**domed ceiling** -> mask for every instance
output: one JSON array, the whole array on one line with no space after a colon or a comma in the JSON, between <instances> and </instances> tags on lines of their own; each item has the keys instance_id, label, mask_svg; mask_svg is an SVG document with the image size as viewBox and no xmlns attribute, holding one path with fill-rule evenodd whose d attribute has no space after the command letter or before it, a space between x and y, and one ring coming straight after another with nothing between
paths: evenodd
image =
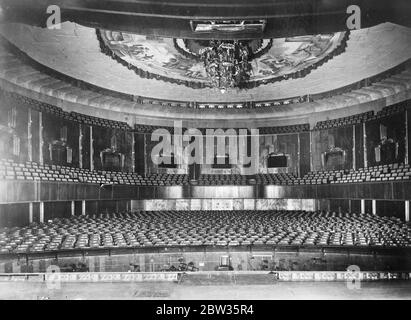
<instances>
[{"instance_id":1,"label":"domed ceiling","mask_svg":"<svg viewBox=\"0 0 411 320\"><path fill-rule=\"evenodd\" d=\"M173 83L182 84L194 88L213 87L201 57L201 52L210 45L206 40L189 40L153 37L98 29L97 33L102 51L122 64L135 71L140 77L153 78ZM248 48L250 55L251 72L245 87L252 88L264 84L280 81L289 78L297 78L305 76L324 62L343 52L348 35L345 31L333 34L295 37L289 38L242 41L242 44Z\"/></svg>"},{"instance_id":2,"label":"domed ceiling","mask_svg":"<svg viewBox=\"0 0 411 320\"><path fill-rule=\"evenodd\" d=\"M175 101L183 101L203 103L235 103L247 101L270 101L317 94L332 91L358 82L382 73L411 59L411 32L409 28L389 23L385 23L366 29L351 31L347 40L345 50L341 46L349 33L340 33L294 38L271 39L248 43L254 56L250 60L252 70L250 81L268 81L262 85L257 85L250 88L229 90L224 93L209 86L208 79L205 75L203 62L184 55L195 54L201 49L202 43L170 38L160 38L98 30L73 23L63 23L60 30L52 30L16 23L0 24L0 35L38 63L72 78L106 89L130 95ZM199 88L189 84L204 84ZM135 74L137 69L142 70L140 75Z\"/></svg>"}]
</instances>

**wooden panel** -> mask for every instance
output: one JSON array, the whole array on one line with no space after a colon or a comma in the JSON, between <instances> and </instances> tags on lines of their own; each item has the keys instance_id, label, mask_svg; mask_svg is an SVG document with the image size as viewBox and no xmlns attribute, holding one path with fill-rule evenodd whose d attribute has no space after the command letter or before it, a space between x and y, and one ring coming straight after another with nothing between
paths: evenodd
<instances>
[{"instance_id":1,"label":"wooden panel","mask_svg":"<svg viewBox=\"0 0 411 320\"><path fill-rule=\"evenodd\" d=\"M113 198L118 199L137 199L138 197L138 188L131 186L119 186L113 188L113 193L112 191Z\"/></svg>"},{"instance_id":2,"label":"wooden panel","mask_svg":"<svg viewBox=\"0 0 411 320\"><path fill-rule=\"evenodd\" d=\"M405 220L405 202L403 201L377 201L376 206L377 204L377 212L376 212L378 216L384 216L400 218L401 220Z\"/></svg>"},{"instance_id":3,"label":"wooden panel","mask_svg":"<svg viewBox=\"0 0 411 320\"><path fill-rule=\"evenodd\" d=\"M19 227L27 225L29 222L29 203L15 203L13 204L6 204L0 205L0 228L7 227L13 227L17 226Z\"/></svg>"},{"instance_id":4,"label":"wooden panel","mask_svg":"<svg viewBox=\"0 0 411 320\"><path fill-rule=\"evenodd\" d=\"M349 200L347 199L335 199L330 201L330 210L334 212L348 212L349 208Z\"/></svg>"},{"instance_id":5,"label":"wooden panel","mask_svg":"<svg viewBox=\"0 0 411 320\"><path fill-rule=\"evenodd\" d=\"M53 182L43 182L39 184L40 192L40 201L50 201L57 200L58 198L58 184Z\"/></svg>"},{"instance_id":6,"label":"wooden panel","mask_svg":"<svg viewBox=\"0 0 411 320\"><path fill-rule=\"evenodd\" d=\"M90 127L86 125L82 124L84 125L81 125L82 139L82 154L83 168L88 169L90 169Z\"/></svg>"},{"instance_id":7,"label":"wooden panel","mask_svg":"<svg viewBox=\"0 0 411 320\"><path fill-rule=\"evenodd\" d=\"M135 139L135 164L134 162L135 168L135 172L141 175L144 175L146 170L145 165L145 152L146 152L145 148L145 144L144 139L145 141L145 135L143 134L139 134L135 133L134 135Z\"/></svg>"},{"instance_id":8,"label":"wooden panel","mask_svg":"<svg viewBox=\"0 0 411 320\"><path fill-rule=\"evenodd\" d=\"M111 185L107 185L105 186L99 187L99 199L112 199L113 195L113 188L115 188Z\"/></svg>"},{"instance_id":9,"label":"wooden panel","mask_svg":"<svg viewBox=\"0 0 411 320\"><path fill-rule=\"evenodd\" d=\"M53 219L58 218L69 218L71 215L71 202L69 201L60 201L58 202L48 202L44 203L44 221L46 222Z\"/></svg>"},{"instance_id":10,"label":"wooden panel","mask_svg":"<svg viewBox=\"0 0 411 320\"><path fill-rule=\"evenodd\" d=\"M356 163L355 169L358 169L364 167L364 141L363 124L356 124L355 127L355 155L356 159L355 160L355 165Z\"/></svg>"},{"instance_id":11,"label":"wooden panel","mask_svg":"<svg viewBox=\"0 0 411 320\"><path fill-rule=\"evenodd\" d=\"M145 187L131 186L107 186L101 189L99 184L89 184L54 182L44 182L40 183L25 181L2 181L0 185L0 203L83 200L149 199L202 198L257 198L298 199L302 198L309 199L366 199L389 200L411 200L411 181L378 183L350 184L306 185L296 186L221 186L217 188L213 186L189 186L157 187L149 186ZM174 192L178 189L178 193Z\"/></svg>"},{"instance_id":12,"label":"wooden panel","mask_svg":"<svg viewBox=\"0 0 411 320\"><path fill-rule=\"evenodd\" d=\"M351 212L354 213L360 213L361 211L361 201L359 200L351 200Z\"/></svg>"},{"instance_id":13,"label":"wooden panel","mask_svg":"<svg viewBox=\"0 0 411 320\"><path fill-rule=\"evenodd\" d=\"M404 195L403 199L407 200L411 200L411 181L403 183L403 195Z\"/></svg>"},{"instance_id":14,"label":"wooden panel","mask_svg":"<svg viewBox=\"0 0 411 320\"><path fill-rule=\"evenodd\" d=\"M401 113L387 117L367 122L366 127L367 138L366 142L367 148L367 160L369 166L381 165L396 162L400 163L404 162L405 152L405 113ZM387 149L381 148L381 156L379 162L376 156L375 148L382 144L381 127L386 127L386 134L385 139L391 139L393 142L389 153ZM398 156L395 157L394 144L398 142Z\"/></svg>"},{"instance_id":15,"label":"wooden panel","mask_svg":"<svg viewBox=\"0 0 411 320\"><path fill-rule=\"evenodd\" d=\"M309 131L304 133L300 133L299 135L300 139L300 151L299 149L300 155L300 174L301 178L303 176L310 171L310 135Z\"/></svg>"},{"instance_id":16,"label":"wooden panel","mask_svg":"<svg viewBox=\"0 0 411 320\"><path fill-rule=\"evenodd\" d=\"M365 200L365 213L367 213L371 214L372 212L372 200Z\"/></svg>"}]
</instances>

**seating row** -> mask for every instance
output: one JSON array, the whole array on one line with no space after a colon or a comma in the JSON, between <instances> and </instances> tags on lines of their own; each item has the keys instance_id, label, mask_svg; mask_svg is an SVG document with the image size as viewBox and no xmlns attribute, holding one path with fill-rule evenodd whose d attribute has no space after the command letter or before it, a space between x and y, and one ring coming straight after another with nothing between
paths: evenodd
<instances>
[{"instance_id":1,"label":"seating row","mask_svg":"<svg viewBox=\"0 0 411 320\"><path fill-rule=\"evenodd\" d=\"M282 246L286 245L303 246L360 246L411 247L411 227L398 219L365 214L354 214L329 212L281 211L252 211L159 211L151 212L145 211L104 214L89 216L76 216L69 219L55 219L46 223L33 223L25 227L0 229L0 253L33 253L65 250L103 248L122 248L203 246L251 246L263 245Z\"/></svg>"}]
</instances>

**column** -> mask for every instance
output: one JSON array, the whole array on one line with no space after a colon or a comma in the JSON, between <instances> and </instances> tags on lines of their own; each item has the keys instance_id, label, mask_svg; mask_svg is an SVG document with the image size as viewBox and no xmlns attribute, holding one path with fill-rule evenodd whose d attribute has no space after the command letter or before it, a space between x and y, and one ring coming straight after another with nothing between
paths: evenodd
<instances>
[{"instance_id":1,"label":"column","mask_svg":"<svg viewBox=\"0 0 411 320\"><path fill-rule=\"evenodd\" d=\"M84 200L82 200L82 212L81 210L82 215L86 215L86 201Z\"/></svg>"},{"instance_id":2,"label":"column","mask_svg":"<svg viewBox=\"0 0 411 320\"><path fill-rule=\"evenodd\" d=\"M363 199L361 199L361 213L364 214L365 214L365 200Z\"/></svg>"},{"instance_id":3,"label":"column","mask_svg":"<svg viewBox=\"0 0 411 320\"><path fill-rule=\"evenodd\" d=\"M31 201L29 204L29 223L33 223L33 204Z\"/></svg>"},{"instance_id":4,"label":"column","mask_svg":"<svg viewBox=\"0 0 411 320\"><path fill-rule=\"evenodd\" d=\"M83 133L82 128L83 128L82 124L79 124L79 157L79 168L83 168L83 151L82 153L83 147Z\"/></svg>"},{"instance_id":5,"label":"column","mask_svg":"<svg viewBox=\"0 0 411 320\"><path fill-rule=\"evenodd\" d=\"M75 201L71 201L71 216L75 216Z\"/></svg>"},{"instance_id":6,"label":"column","mask_svg":"<svg viewBox=\"0 0 411 320\"><path fill-rule=\"evenodd\" d=\"M408 116L408 110L406 110L405 113L405 161L404 161L406 165L409 164L409 139Z\"/></svg>"},{"instance_id":7,"label":"column","mask_svg":"<svg viewBox=\"0 0 411 320\"><path fill-rule=\"evenodd\" d=\"M28 122L27 126L28 130L28 139L27 143L28 149L28 161L33 161L33 157L32 142L32 113L30 108L28 108Z\"/></svg>"},{"instance_id":8,"label":"column","mask_svg":"<svg viewBox=\"0 0 411 320\"><path fill-rule=\"evenodd\" d=\"M408 200L409 201L405 201L405 221L407 222L411 221L409 220L410 218L410 201Z\"/></svg>"},{"instance_id":9,"label":"column","mask_svg":"<svg viewBox=\"0 0 411 320\"><path fill-rule=\"evenodd\" d=\"M313 139L312 136L312 132L310 129L310 136L309 134L310 138L309 144L310 146L310 171L313 171L313 155L312 140Z\"/></svg>"},{"instance_id":10,"label":"column","mask_svg":"<svg viewBox=\"0 0 411 320\"><path fill-rule=\"evenodd\" d=\"M90 128L90 170L93 171L94 169L94 162L93 160L94 156L93 139L93 128L92 126L88 127Z\"/></svg>"},{"instance_id":11,"label":"column","mask_svg":"<svg viewBox=\"0 0 411 320\"><path fill-rule=\"evenodd\" d=\"M323 210L321 203L321 200L320 199L316 199L315 202L315 210L318 211Z\"/></svg>"},{"instance_id":12,"label":"column","mask_svg":"<svg viewBox=\"0 0 411 320\"><path fill-rule=\"evenodd\" d=\"M375 215L377 214L377 209L376 200L372 200L372 214Z\"/></svg>"},{"instance_id":13,"label":"column","mask_svg":"<svg viewBox=\"0 0 411 320\"><path fill-rule=\"evenodd\" d=\"M301 169L300 171L301 165L301 164L300 148L301 148L300 134L299 133L297 134L298 140L298 150L297 157L298 161L297 172L297 176L300 177L301 177Z\"/></svg>"},{"instance_id":14,"label":"column","mask_svg":"<svg viewBox=\"0 0 411 320\"><path fill-rule=\"evenodd\" d=\"M148 158L146 154L147 146L147 135L145 132L143 136L144 138L144 150L141 151L144 152L144 169L143 176L147 176L145 175L150 174L149 169L147 162L147 158Z\"/></svg>"},{"instance_id":15,"label":"column","mask_svg":"<svg viewBox=\"0 0 411 320\"><path fill-rule=\"evenodd\" d=\"M363 144L364 160L364 168L366 168L368 167L367 154L367 149L366 144L367 140L366 131L366 125L364 121L363 126Z\"/></svg>"},{"instance_id":16,"label":"column","mask_svg":"<svg viewBox=\"0 0 411 320\"><path fill-rule=\"evenodd\" d=\"M39 112L39 163L42 164L44 163L43 152L43 143L44 145L43 138L43 131L42 116L42 112Z\"/></svg>"},{"instance_id":17,"label":"column","mask_svg":"<svg viewBox=\"0 0 411 320\"><path fill-rule=\"evenodd\" d=\"M40 214L40 219L39 217L40 223L44 223L44 202L40 202L39 212Z\"/></svg>"},{"instance_id":18,"label":"column","mask_svg":"<svg viewBox=\"0 0 411 320\"><path fill-rule=\"evenodd\" d=\"M355 125L353 125L353 146L352 150L353 154L353 167L352 167L355 171L356 167L356 134Z\"/></svg>"},{"instance_id":19,"label":"column","mask_svg":"<svg viewBox=\"0 0 411 320\"><path fill-rule=\"evenodd\" d=\"M130 133L132 134L132 150L131 148L132 152L132 172L135 173L135 134L134 132Z\"/></svg>"}]
</instances>

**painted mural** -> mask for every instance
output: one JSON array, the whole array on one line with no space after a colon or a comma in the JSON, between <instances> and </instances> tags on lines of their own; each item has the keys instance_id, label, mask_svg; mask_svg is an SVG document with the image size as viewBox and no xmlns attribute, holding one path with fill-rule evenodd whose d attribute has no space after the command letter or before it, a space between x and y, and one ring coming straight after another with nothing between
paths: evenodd
<instances>
[{"instance_id":1,"label":"painted mural","mask_svg":"<svg viewBox=\"0 0 411 320\"><path fill-rule=\"evenodd\" d=\"M140 76L156 78L162 80L171 80L180 84L193 85L193 81L201 85L210 85L210 81L202 62L195 50L189 51L193 48L202 46L198 44L187 45L187 40L155 37L105 30L96 30L102 51L129 68L137 70ZM248 46L254 48L254 57L251 62L252 66L252 74L248 82L258 85L270 82L275 78L279 81L288 76L302 77L330 58L344 51L348 37L346 32L339 33L276 39L264 39L257 45L252 43Z\"/></svg>"}]
</instances>

